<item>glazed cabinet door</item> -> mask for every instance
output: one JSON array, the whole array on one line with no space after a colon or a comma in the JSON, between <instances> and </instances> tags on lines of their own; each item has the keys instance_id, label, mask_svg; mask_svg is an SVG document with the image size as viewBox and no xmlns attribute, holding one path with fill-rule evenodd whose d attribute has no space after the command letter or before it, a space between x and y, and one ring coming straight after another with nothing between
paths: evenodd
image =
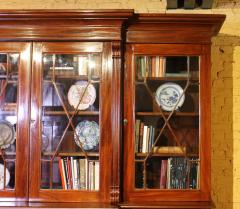
<instances>
[{"instance_id":1,"label":"glazed cabinet door","mask_svg":"<svg viewBox=\"0 0 240 209\"><path fill-rule=\"evenodd\" d=\"M109 202L110 199L109 194L111 174L111 133L111 96L110 89L114 88L111 83L111 65L112 61L109 58L111 54L111 44L94 42L89 43L83 42L44 43L34 43L33 48L33 67L31 111L32 122L31 140L30 151L30 201L43 202Z\"/></svg>"},{"instance_id":2,"label":"glazed cabinet door","mask_svg":"<svg viewBox=\"0 0 240 209\"><path fill-rule=\"evenodd\" d=\"M210 89L209 50L208 46L197 45L171 44L136 44L127 46L126 61L124 100L124 116L128 122L124 128L124 200L130 202L149 201L153 202L160 201L208 201L210 196Z\"/></svg>"},{"instance_id":3,"label":"glazed cabinet door","mask_svg":"<svg viewBox=\"0 0 240 209\"><path fill-rule=\"evenodd\" d=\"M29 103L30 93L30 78L31 68L30 57L31 43L23 43L5 42L0 44L0 201L26 201L28 197L28 172L29 126L29 117L30 107Z\"/></svg>"}]
</instances>

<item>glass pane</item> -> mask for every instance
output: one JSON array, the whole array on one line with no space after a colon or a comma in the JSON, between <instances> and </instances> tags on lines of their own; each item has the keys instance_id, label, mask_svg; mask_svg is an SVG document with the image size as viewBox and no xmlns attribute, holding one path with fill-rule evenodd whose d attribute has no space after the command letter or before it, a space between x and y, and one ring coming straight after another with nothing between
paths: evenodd
<instances>
[{"instance_id":1,"label":"glass pane","mask_svg":"<svg viewBox=\"0 0 240 209\"><path fill-rule=\"evenodd\" d=\"M147 77L151 78L168 77L188 77L186 76L194 77L198 77L199 69L199 57L197 56L170 56L166 57L158 56L137 56L135 60L136 61L136 65L135 66L137 70L136 73L136 78L139 79L143 79Z\"/></svg>"},{"instance_id":2,"label":"glass pane","mask_svg":"<svg viewBox=\"0 0 240 209\"><path fill-rule=\"evenodd\" d=\"M43 77L42 100L42 139L41 147L42 151L41 166L41 189L63 189L80 190L84 189L91 190L99 190L99 150L100 140L99 117L99 103L101 66L101 54L97 53L95 54L44 54L43 59Z\"/></svg>"},{"instance_id":3,"label":"glass pane","mask_svg":"<svg viewBox=\"0 0 240 209\"><path fill-rule=\"evenodd\" d=\"M197 56L170 56L166 57L160 56L135 56L135 72L136 76L135 89L135 163L135 187L139 189L149 188L156 189L199 189L199 166L200 162L199 151L199 68L200 58Z\"/></svg>"},{"instance_id":4,"label":"glass pane","mask_svg":"<svg viewBox=\"0 0 240 209\"><path fill-rule=\"evenodd\" d=\"M15 185L15 173L16 151L16 145L17 115L17 109L16 109L18 89L18 72L19 54L15 53L2 53L0 56L0 190L5 190L14 189Z\"/></svg>"}]
</instances>

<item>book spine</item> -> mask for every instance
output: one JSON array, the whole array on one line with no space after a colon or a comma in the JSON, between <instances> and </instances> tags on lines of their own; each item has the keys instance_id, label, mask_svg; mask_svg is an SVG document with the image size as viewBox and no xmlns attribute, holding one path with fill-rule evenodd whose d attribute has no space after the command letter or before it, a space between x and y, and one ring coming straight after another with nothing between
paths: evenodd
<instances>
[{"instance_id":1,"label":"book spine","mask_svg":"<svg viewBox=\"0 0 240 209\"><path fill-rule=\"evenodd\" d=\"M73 189L73 177L72 174L73 176L72 171L71 161L70 157L67 157L67 168L69 176L70 189Z\"/></svg>"},{"instance_id":2,"label":"book spine","mask_svg":"<svg viewBox=\"0 0 240 209\"><path fill-rule=\"evenodd\" d=\"M160 180L160 189L164 189L166 188L167 176L167 170L168 160L162 160L161 165Z\"/></svg>"},{"instance_id":3,"label":"book spine","mask_svg":"<svg viewBox=\"0 0 240 209\"><path fill-rule=\"evenodd\" d=\"M93 161L89 161L88 165L89 167L88 179L89 185L89 190L94 190L94 165Z\"/></svg>"},{"instance_id":4,"label":"book spine","mask_svg":"<svg viewBox=\"0 0 240 209\"><path fill-rule=\"evenodd\" d=\"M78 190L79 188L79 171L78 160L73 158L72 156L71 158L71 162L74 162L72 163L73 169L72 167L73 181L73 188L74 190Z\"/></svg>"},{"instance_id":5,"label":"book spine","mask_svg":"<svg viewBox=\"0 0 240 209\"><path fill-rule=\"evenodd\" d=\"M140 124L141 122L138 118L135 123L135 153L138 153L139 142L140 128Z\"/></svg>"},{"instance_id":6,"label":"book spine","mask_svg":"<svg viewBox=\"0 0 240 209\"><path fill-rule=\"evenodd\" d=\"M141 121L140 126L139 140L139 144L138 151L140 153L142 153L143 141L143 137L144 127L144 123L142 122Z\"/></svg>"},{"instance_id":7,"label":"book spine","mask_svg":"<svg viewBox=\"0 0 240 209\"><path fill-rule=\"evenodd\" d=\"M155 67L156 77L159 77L160 76L159 72L160 58L159 56L156 56L156 66L155 64L156 69Z\"/></svg>"},{"instance_id":8,"label":"book spine","mask_svg":"<svg viewBox=\"0 0 240 209\"><path fill-rule=\"evenodd\" d=\"M89 189L89 177L88 179L89 171L88 160L87 159L83 159L85 160L84 166L85 164L85 188L88 189Z\"/></svg>"},{"instance_id":9,"label":"book spine","mask_svg":"<svg viewBox=\"0 0 240 209\"><path fill-rule=\"evenodd\" d=\"M100 184L99 179L100 174L99 169L99 161L95 161L95 190L99 190L99 182Z\"/></svg>"},{"instance_id":10,"label":"book spine","mask_svg":"<svg viewBox=\"0 0 240 209\"><path fill-rule=\"evenodd\" d=\"M66 175L66 183L67 187L66 185L67 189L71 189L70 183L69 168L68 169L69 165L68 167L68 161L67 157L65 157L63 158L64 166L64 171Z\"/></svg>"},{"instance_id":11,"label":"book spine","mask_svg":"<svg viewBox=\"0 0 240 209\"><path fill-rule=\"evenodd\" d=\"M167 173L167 189L171 189L171 159L173 158L168 158Z\"/></svg>"},{"instance_id":12,"label":"book spine","mask_svg":"<svg viewBox=\"0 0 240 209\"><path fill-rule=\"evenodd\" d=\"M152 77L156 77L156 58L154 55L152 58L152 62L151 66L152 70Z\"/></svg>"},{"instance_id":13,"label":"book spine","mask_svg":"<svg viewBox=\"0 0 240 209\"><path fill-rule=\"evenodd\" d=\"M60 158L58 162L59 164L59 171L61 179L62 187L63 189L67 189L66 177L66 173L65 172L63 159Z\"/></svg>"},{"instance_id":14,"label":"book spine","mask_svg":"<svg viewBox=\"0 0 240 209\"><path fill-rule=\"evenodd\" d=\"M86 164L85 166L86 160L84 159L79 159L79 185L80 189L84 189L88 188L86 186Z\"/></svg>"},{"instance_id":15,"label":"book spine","mask_svg":"<svg viewBox=\"0 0 240 209\"><path fill-rule=\"evenodd\" d=\"M147 137L148 133L148 126L144 125L143 132L143 142L142 149L142 153L146 153L147 151L147 139L148 135Z\"/></svg>"}]
</instances>

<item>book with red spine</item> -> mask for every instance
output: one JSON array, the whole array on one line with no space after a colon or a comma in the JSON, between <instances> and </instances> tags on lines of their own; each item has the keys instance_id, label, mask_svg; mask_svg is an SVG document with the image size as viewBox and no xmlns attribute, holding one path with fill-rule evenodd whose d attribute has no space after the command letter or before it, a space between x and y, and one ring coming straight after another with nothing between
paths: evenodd
<instances>
[{"instance_id":1,"label":"book with red spine","mask_svg":"<svg viewBox=\"0 0 240 209\"><path fill-rule=\"evenodd\" d=\"M63 189L67 189L66 174L65 172L63 159L60 158L58 162L59 164L59 171L61 179L62 187Z\"/></svg>"},{"instance_id":2,"label":"book with red spine","mask_svg":"<svg viewBox=\"0 0 240 209\"><path fill-rule=\"evenodd\" d=\"M164 189L166 188L167 176L167 170L168 160L162 160L161 164L160 179L160 189Z\"/></svg>"}]
</instances>

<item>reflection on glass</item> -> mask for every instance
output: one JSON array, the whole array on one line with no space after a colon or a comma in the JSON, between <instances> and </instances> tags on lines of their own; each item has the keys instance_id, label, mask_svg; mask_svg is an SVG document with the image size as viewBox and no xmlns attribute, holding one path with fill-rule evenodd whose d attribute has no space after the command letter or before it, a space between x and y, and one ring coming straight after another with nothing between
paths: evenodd
<instances>
[{"instance_id":1,"label":"reflection on glass","mask_svg":"<svg viewBox=\"0 0 240 209\"><path fill-rule=\"evenodd\" d=\"M194 77L198 77L199 67L199 57L195 56L170 56L166 57L160 56L137 56L135 60L136 74L136 78L138 79L142 79L148 77L152 78L167 77L188 77L186 76Z\"/></svg>"},{"instance_id":2,"label":"reflection on glass","mask_svg":"<svg viewBox=\"0 0 240 209\"><path fill-rule=\"evenodd\" d=\"M135 159L135 187L138 189L199 189L200 170L199 167L200 162L199 153L199 67L200 59L196 56L170 56L166 57L160 56L136 56L135 61L136 82L135 89L135 137L134 141Z\"/></svg>"},{"instance_id":3,"label":"reflection on glass","mask_svg":"<svg viewBox=\"0 0 240 209\"><path fill-rule=\"evenodd\" d=\"M99 117L99 98L100 86L101 64L101 54L98 53L94 54L44 54L43 59L43 77L42 100L42 145L41 189L92 190L99 190L99 148L100 140Z\"/></svg>"},{"instance_id":4,"label":"reflection on glass","mask_svg":"<svg viewBox=\"0 0 240 209\"><path fill-rule=\"evenodd\" d=\"M15 53L2 53L0 56L0 190L5 190L14 189L15 185L15 173L16 151L16 142L17 114L16 116L17 111L16 109L18 89L18 72L19 54Z\"/></svg>"}]
</instances>

